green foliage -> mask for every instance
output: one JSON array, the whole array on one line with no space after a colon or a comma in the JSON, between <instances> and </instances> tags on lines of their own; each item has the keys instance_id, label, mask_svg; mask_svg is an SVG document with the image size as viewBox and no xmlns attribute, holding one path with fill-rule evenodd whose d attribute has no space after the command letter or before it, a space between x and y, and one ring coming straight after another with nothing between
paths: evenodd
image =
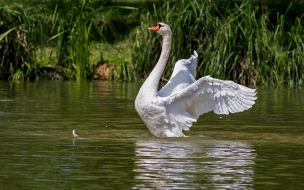
<instances>
[{"instance_id":1,"label":"green foliage","mask_svg":"<svg viewBox=\"0 0 304 190\"><path fill-rule=\"evenodd\" d=\"M122 60L120 64L117 67L115 71L114 78L119 80L126 81L134 81L136 78L135 74L137 74L134 71L132 64L130 64L127 62Z\"/></svg>"},{"instance_id":2,"label":"green foliage","mask_svg":"<svg viewBox=\"0 0 304 190\"><path fill-rule=\"evenodd\" d=\"M86 74L90 67L89 64L89 57L91 53L91 45L89 39L92 22L90 21L94 19L95 12L90 6L90 1L86 0L75 0L66 5L69 10L64 9L59 12L56 6L53 17L53 30L56 30L58 34L51 38L52 39L58 37L59 39L57 43L57 49L58 63L63 67L67 68L71 68L76 71L75 76L77 80L81 80L86 78Z\"/></svg>"},{"instance_id":3,"label":"green foliage","mask_svg":"<svg viewBox=\"0 0 304 190\"><path fill-rule=\"evenodd\" d=\"M0 2L0 79L23 80L34 80L40 78L59 78L80 80L93 77L92 63L98 61L98 57L104 56L110 65L114 65L111 70L113 79L128 81L147 77L157 61L161 51L161 37L155 33L147 32L147 28L158 21L167 22L173 30L173 42L170 57L162 78L165 82L170 76L175 63L178 59L187 58L196 50L199 54L197 76L210 75L217 78L234 80L240 83L253 85L260 84L268 85L279 84L302 85L304 77L304 48L303 42L304 36L303 19L304 15L301 6L296 6L292 3L281 12L272 7L255 0L233 1L212 1L208 0L196 1L183 0L177 1L138 1L128 4L131 1L112 1L80 0L62 1L58 0L26 1L12 0ZM122 40L124 50L115 49L118 40ZM96 44L102 44L106 50L96 49ZM136 11L131 5L137 5L140 11ZM131 40L126 46L126 36ZM131 28L136 28L129 34ZM137 29L134 25L140 25Z\"/></svg>"},{"instance_id":4,"label":"green foliage","mask_svg":"<svg viewBox=\"0 0 304 190\"><path fill-rule=\"evenodd\" d=\"M30 71L36 69L36 65L34 63L35 55L35 51L36 46L34 42L36 38L39 33L39 27L42 23L38 20L40 15L38 15L35 9L25 8L21 5L15 4L11 6L6 6L0 7L0 18L1 16L0 26L0 78L18 78L22 80L25 78L30 78ZM37 14L36 18L32 17L33 14Z\"/></svg>"},{"instance_id":5,"label":"green foliage","mask_svg":"<svg viewBox=\"0 0 304 190\"><path fill-rule=\"evenodd\" d=\"M93 76L91 64L92 64L93 46L92 44L103 40L108 42L106 34L111 34L111 39L115 39L116 34L115 27L107 20L114 15L107 16L108 13L114 10L119 10L124 9L130 11L134 10L134 7L124 6L106 6L107 1L82 0L60 1L53 1L43 0L38 3L34 1L13 3L13 2L0 3L0 14L1 18L0 25L0 54L1 58L0 65L0 78L18 80L44 78L46 71L58 72L64 78L82 80ZM56 47L55 53L50 53L48 56L46 50ZM48 63L41 63L42 60L49 60ZM43 53L48 58L42 57ZM9 6L6 4L13 4Z\"/></svg>"},{"instance_id":6,"label":"green foliage","mask_svg":"<svg viewBox=\"0 0 304 190\"><path fill-rule=\"evenodd\" d=\"M136 29L131 37L134 38L132 61L137 72L138 77L147 77L157 61L161 51L161 38L157 34L146 31L146 28L157 21L161 21L169 24L173 31L173 40L171 53L163 76L164 80L170 77L175 62L180 59L189 57L193 50L197 50L199 55L198 69L197 73L198 77L211 74L214 77L224 79L231 79L240 83L252 85L261 84L265 85L286 83L299 85L303 84L304 62L303 41L304 37L302 16L295 18L295 23L290 23L285 14L277 13L277 19L274 23L269 21L270 13L266 6L262 5L257 1L246 0L238 3L222 6L220 6L212 1L204 0L206 1L178 1L175 3L166 2L160 7L154 7L154 11L146 11L141 18L141 26Z\"/></svg>"}]
</instances>

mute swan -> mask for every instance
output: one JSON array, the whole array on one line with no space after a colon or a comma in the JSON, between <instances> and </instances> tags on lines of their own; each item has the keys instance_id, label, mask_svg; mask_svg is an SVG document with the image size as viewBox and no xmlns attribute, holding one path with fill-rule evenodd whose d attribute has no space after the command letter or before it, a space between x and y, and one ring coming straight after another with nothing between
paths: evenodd
<instances>
[{"instance_id":1,"label":"mute swan","mask_svg":"<svg viewBox=\"0 0 304 190\"><path fill-rule=\"evenodd\" d=\"M171 45L171 29L167 24L159 22L147 29L159 33L163 38L161 55L156 65L140 89L135 101L135 108L138 113L152 134L157 137L184 137L182 130L189 130L193 122L196 122L199 116L212 110L217 114L225 114L241 112L250 108L255 103L256 95L255 89L251 89L235 83L231 81L215 79L209 76L203 77L195 81L197 58L198 56L196 52L188 59L179 60L175 65L172 75L167 84L158 91L158 84L167 62L169 56Z\"/></svg>"}]
</instances>

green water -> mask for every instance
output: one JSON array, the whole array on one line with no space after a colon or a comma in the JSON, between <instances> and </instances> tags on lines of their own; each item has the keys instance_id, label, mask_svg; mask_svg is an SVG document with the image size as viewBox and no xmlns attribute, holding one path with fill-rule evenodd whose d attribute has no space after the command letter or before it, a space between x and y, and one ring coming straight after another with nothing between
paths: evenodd
<instances>
[{"instance_id":1,"label":"green water","mask_svg":"<svg viewBox=\"0 0 304 190\"><path fill-rule=\"evenodd\" d=\"M304 88L272 87L258 87L257 101L253 108L242 113L225 116L216 115L212 113L204 114L189 132L184 132L189 138L174 138L160 139L152 137L135 111L133 103L140 85L133 83L96 82L68 82L49 81L45 82L0 82L0 189L300 189L304 188ZM73 137L72 130L76 130L78 137Z\"/></svg>"}]
</instances>

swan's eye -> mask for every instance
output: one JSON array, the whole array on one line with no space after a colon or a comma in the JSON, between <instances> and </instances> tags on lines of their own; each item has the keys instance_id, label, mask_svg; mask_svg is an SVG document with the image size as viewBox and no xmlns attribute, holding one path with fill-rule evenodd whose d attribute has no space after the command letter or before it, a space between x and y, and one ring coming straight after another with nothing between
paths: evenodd
<instances>
[{"instance_id":1,"label":"swan's eye","mask_svg":"<svg viewBox=\"0 0 304 190\"><path fill-rule=\"evenodd\" d=\"M159 24L158 23L159 29L165 25Z\"/></svg>"}]
</instances>

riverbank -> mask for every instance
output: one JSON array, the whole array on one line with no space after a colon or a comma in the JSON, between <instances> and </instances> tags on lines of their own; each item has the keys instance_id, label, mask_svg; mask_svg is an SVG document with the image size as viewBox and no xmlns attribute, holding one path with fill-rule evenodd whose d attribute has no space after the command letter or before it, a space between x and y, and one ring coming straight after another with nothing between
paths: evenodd
<instances>
[{"instance_id":1,"label":"riverbank","mask_svg":"<svg viewBox=\"0 0 304 190\"><path fill-rule=\"evenodd\" d=\"M164 82L169 78L175 62L179 59L188 58L195 49L199 55L197 76L211 75L216 78L233 80L239 83L249 85L274 85L279 84L302 85L304 78L304 49L303 45L304 33L302 3L285 1L285 10L280 3L279 8L263 1L239 1L231 2L189 1L152 2L134 1L127 3L123 1L90 1L86 0L53 2L44 0L37 4L30 1L26 4L11 2L1 5L0 14L2 21L0 25L0 80L33 80L56 79L64 80L103 79L129 81L140 80L146 78L153 68L160 53L160 45L161 37L156 34L147 32L146 28L158 21L168 22L173 31L173 41L171 54L163 76ZM97 72L107 72L107 76L96 76Z\"/></svg>"}]
</instances>

